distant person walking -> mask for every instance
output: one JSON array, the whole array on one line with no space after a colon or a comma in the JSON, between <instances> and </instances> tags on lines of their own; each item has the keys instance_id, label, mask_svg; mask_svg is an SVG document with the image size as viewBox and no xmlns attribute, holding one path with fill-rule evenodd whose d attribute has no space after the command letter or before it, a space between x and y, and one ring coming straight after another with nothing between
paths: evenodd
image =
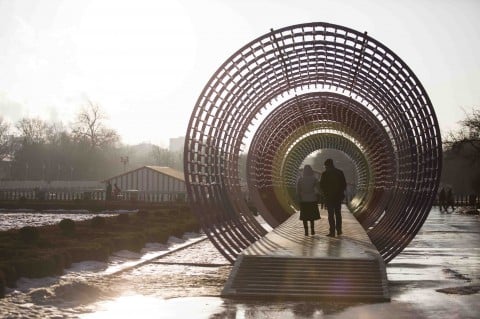
<instances>
[{"instance_id":1,"label":"distant person walking","mask_svg":"<svg viewBox=\"0 0 480 319\"><path fill-rule=\"evenodd\" d=\"M114 199L117 200L119 196L121 191L116 182L114 185L113 195L114 193Z\"/></svg>"},{"instance_id":2,"label":"distant person walking","mask_svg":"<svg viewBox=\"0 0 480 319\"><path fill-rule=\"evenodd\" d=\"M107 182L106 191L106 200L111 200L112 198L112 186L110 181Z\"/></svg>"},{"instance_id":3,"label":"distant person walking","mask_svg":"<svg viewBox=\"0 0 480 319\"><path fill-rule=\"evenodd\" d=\"M447 191L446 198L446 209L447 211L449 207L451 207L453 212L455 209L455 202L453 192L451 188L450 187Z\"/></svg>"},{"instance_id":4,"label":"distant person walking","mask_svg":"<svg viewBox=\"0 0 480 319\"><path fill-rule=\"evenodd\" d=\"M471 193L468 198L468 202L470 207L476 208L477 196L475 193Z\"/></svg>"},{"instance_id":5,"label":"distant person walking","mask_svg":"<svg viewBox=\"0 0 480 319\"><path fill-rule=\"evenodd\" d=\"M296 190L297 198L299 203L300 209L300 220L302 220L305 232L305 236L308 236L308 222L310 222L311 235L315 235L314 221L320 219L320 213L318 207L318 192L316 188L318 184L318 179L314 175L312 167L309 165L305 165L303 169L303 175L297 181Z\"/></svg>"},{"instance_id":6,"label":"distant person walking","mask_svg":"<svg viewBox=\"0 0 480 319\"><path fill-rule=\"evenodd\" d=\"M320 188L324 196L326 207L328 212L329 230L328 237L335 237L335 230L337 231L337 235L342 235L342 227L341 204L343 199L344 199L346 187L346 180L343 171L335 167L332 159L327 159L324 164L325 166L325 170L322 174L320 181Z\"/></svg>"},{"instance_id":7,"label":"distant person walking","mask_svg":"<svg viewBox=\"0 0 480 319\"><path fill-rule=\"evenodd\" d=\"M446 211L447 210L446 193L444 188L442 188L439 193L438 198L438 204L440 212L442 211L442 209Z\"/></svg>"}]
</instances>

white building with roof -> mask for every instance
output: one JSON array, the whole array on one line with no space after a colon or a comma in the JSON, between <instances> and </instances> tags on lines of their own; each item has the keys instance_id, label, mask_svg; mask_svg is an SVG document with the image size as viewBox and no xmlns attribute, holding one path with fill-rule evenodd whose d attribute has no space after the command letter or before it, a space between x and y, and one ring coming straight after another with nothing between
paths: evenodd
<instances>
[{"instance_id":1,"label":"white building with roof","mask_svg":"<svg viewBox=\"0 0 480 319\"><path fill-rule=\"evenodd\" d=\"M105 186L109 181L115 190L115 183L120 189L120 194L117 199L137 199L141 201L157 202L179 200L185 200L186 196L186 190L184 173L169 167L157 166L144 166L104 180Z\"/></svg>"}]
</instances>

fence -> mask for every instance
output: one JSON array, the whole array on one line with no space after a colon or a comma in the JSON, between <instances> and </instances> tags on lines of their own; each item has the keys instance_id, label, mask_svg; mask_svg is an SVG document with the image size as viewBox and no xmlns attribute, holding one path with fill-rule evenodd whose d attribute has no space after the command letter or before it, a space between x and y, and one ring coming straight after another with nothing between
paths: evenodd
<instances>
[{"instance_id":1,"label":"fence","mask_svg":"<svg viewBox=\"0 0 480 319\"><path fill-rule=\"evenodd\" d=\"M50 201L54 200L59 201L84 200L97 200L99 201L106 200L106 193L104 189L86 190L56 189L52 190L19 189L13 189L9 190L0 190L0 200L9 200L13 201L18 200L35 200ZM164 193L141 191L123 191L110 200L115 201L131 201L154 202L166 202L175 201L186 202L186 194L182 192L168 193Z\"/></svg>"},{"instance_id":2,"label":"fence","mask_svg":"<svg viewBox=\"0 0 480 319\"><path fill-rule=\"evenodd\" d=\"M459 195L454 195L454 205L455 207L464 206L471 206L480 207L480 196L473 194L465 195L467 194L457 194ZM439 205L438 197L435 202L435 205Z\"/></svg>"},{"instance_id":3,"label":"fence","mask_svg":"<svg viewBox=\"0 0 480 319\"><path fill-rule=\"evenodd\" d=\"M12 200L12 201L25 199L28 200L42 200L46 201L53 200L60 201L83 200L106 200L106 192L102 189L93 189L88 190L82 189L53 189L47 190L25 189L4 189L0 191L0 200ZM122 191L112 200L117 201L125 201L158 202L167 202L176 201L185 202L187 198L185 192L177 192L165 193L142 191L129 190ZM454 206L473 206L480 207L480 196L462 194L454 195ZM438 207L438 198L435 203Z\"/></svg>"}]
</instances>

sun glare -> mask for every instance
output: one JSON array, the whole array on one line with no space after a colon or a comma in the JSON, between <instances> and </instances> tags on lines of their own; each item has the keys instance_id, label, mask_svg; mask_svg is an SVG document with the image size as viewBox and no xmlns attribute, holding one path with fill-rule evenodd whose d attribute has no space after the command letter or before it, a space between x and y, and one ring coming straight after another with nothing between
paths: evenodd
<instances>
[{"instance_id":1,"label":"sun glare","mask_svg":"<svg viewBox=\"0 0 480 319\"><path fill-rule=\"evenodd\" d=\"M81 315L80 318L84 319L137 318L195 318L199 319L204 318L211 318L211 316L222 311L222 306L223 302L220 298L202 297L164 299L148 296L138 295L134 295L125 295L110 301L101 302L97 304L98 308L95 312Z\"/></svg>"},{"instance_id":2,"label":"sun glare","mask_svg":"<svg viewBox=\"0 0 480 319\"><path fill-rule=\"evenodd\" d=\"M82 18L73 35L73 39L78 73L76 87L102 106L111 119L115 120L113 125L127 142L138 139L137 135L146 130L153 130L156 124L150 119L159 118L167 103L191 73L196 57L196 43L193 25L182 4L174 1L168 2L146 1L125 2L92 1L83 13ZM140 114L148 115L147 120L137 122L131 121Z\"/></svg>"},{"instance_id":3,"label":"sun glare","mask_svg":"<svg viewBox=\"0 0 480 319\"><path fill-rule=\"evenodd\" d=\"M78 51L77 55L80 69L84 71L87 78L98 80L91 84L96 91L106 90L102 84L108 84L108 88L118 88L118 91L104 93L129 93L121 89L130 89L138 94L156 94L174 89L183 78L187 76L195 53L192 47L194 37L192 24L184 13L182 5L176 2L120 2L96 1L91 3L85 12L79 26L77 36Z\"/></svg>"}]
</instances>

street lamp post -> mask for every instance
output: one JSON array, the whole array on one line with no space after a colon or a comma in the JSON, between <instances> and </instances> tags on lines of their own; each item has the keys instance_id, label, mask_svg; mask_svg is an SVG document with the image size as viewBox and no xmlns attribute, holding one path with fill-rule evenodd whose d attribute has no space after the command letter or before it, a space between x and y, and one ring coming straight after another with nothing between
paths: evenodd
<instances>
[{"instance_id":1,"label":"street lamp post","mask_svg":"<svg viewBox=\"0 0 480 319\"><path fill-rule=\"evenodd\" d=\"M120 160L124 167L124 173L126 170L126 166L129 161L129 157L127 156L121 156Z\"/></svg>"}]
</instances>

